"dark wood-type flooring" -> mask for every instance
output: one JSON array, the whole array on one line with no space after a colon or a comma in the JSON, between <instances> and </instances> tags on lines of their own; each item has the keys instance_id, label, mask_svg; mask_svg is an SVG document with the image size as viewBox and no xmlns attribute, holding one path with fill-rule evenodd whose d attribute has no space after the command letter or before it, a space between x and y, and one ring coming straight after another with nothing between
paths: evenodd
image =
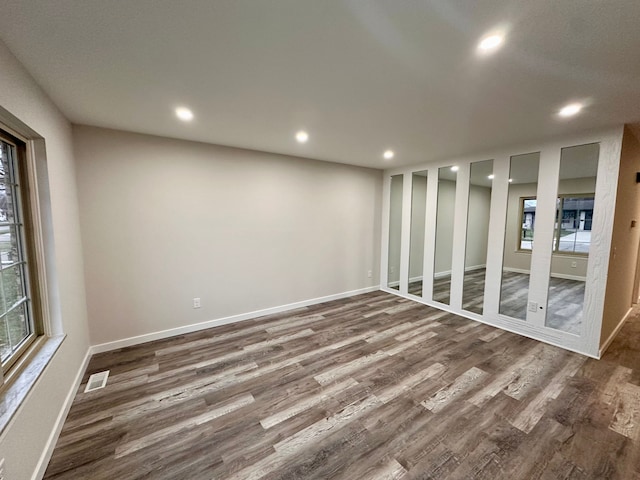
<instances>
[{"instance_id":1,"label":"dark wood-type flooring","mask_svg":"<svg viewBox=\"0 0 640 480\"><path fill-rule=\"evenodd\" d=\"M598 361L444 312L385 292L376 292L93 356L64 426L45 476L49 479L192 479L489 479L640 479L640 320L637 315L629 320L602 360ZM108 369L112 370L106 389L82 394L89 374Z\"/></svg>"}]
</instances>

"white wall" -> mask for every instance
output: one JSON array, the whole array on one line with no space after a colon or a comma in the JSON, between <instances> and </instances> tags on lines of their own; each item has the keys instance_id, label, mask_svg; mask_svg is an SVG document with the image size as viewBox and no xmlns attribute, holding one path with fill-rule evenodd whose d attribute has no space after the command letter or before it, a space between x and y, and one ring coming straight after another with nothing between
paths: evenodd
<instances>
[{"instance_id":1,"label":"white wall","mask_svg":"<svg viewBox=\"0 0 640 480\"><path fill-rule=\"evenodd\" d=\"M378 285L382 178L381 171L312 160L82 126L74 128L75 153L79 163L78 177L90 327L92 344L100 344L330 295ZM202 309L192 309L193 297L201 297Z\"/></svg>"},{"instance_id":2,"label":"white wall","mask_svg":"<svg viewBox=\"0 0 640 480\"><path fill-rule=\"evenodd\" d=\"M75 171L70 125L3 44L0 44L0 107L19 119L45 139L49 180L53 231L46 231L47 268L50 280L50 307L55 331L65 331L67 337L13 420L0 436L0 457L5 457L5 479L22 480L31 478L66 397L88 349L88 336L81 242L79 223Z\"/></svg>"}]
</instances>

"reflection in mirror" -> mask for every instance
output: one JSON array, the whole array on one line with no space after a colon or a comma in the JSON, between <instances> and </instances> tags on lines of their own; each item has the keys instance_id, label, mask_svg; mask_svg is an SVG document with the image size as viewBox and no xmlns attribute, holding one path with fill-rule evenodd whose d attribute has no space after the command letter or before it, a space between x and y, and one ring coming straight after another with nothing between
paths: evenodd
<instances>
[{"instance_id":1,"label":"reflection in mirror","mask_svg":"<svg viewBox=\"0 0 640 480\"><path fill-rule=\"evenodd\" d=\"M390 196L389 236L388 259L388 287L399 290L401 243L403 187L403 175L396 175L391 177Z\"/></svg>"},{"instance_id":2,"label":"reflection in mirror","mask_svg":"<svg viewBox=\"0 0 640 480\"><path fill-rule=\"evenodd\" d=\"M411 224L409 266L409 282L408 293L421 297L423 290L423 275L424 243L427 189L427 171L412 172Z\"/></svg>"},{"instance_id":3,"label":"reflection in mirror","mask_svg":"<svg viewBox=\"0 0 640 480\"><path fill-rule=\"evenodd\" d=\"M505 232L500 298L499 313L522 320L526 320L526 311L529 288L529 282L535 225L536 201L540 153L527 154L514 156L510 158L510 167L507 212L507 218Z\"/></svg>"},{"instance_id":4,"label":"reflection in mirror","mask_svg":"<svg viewBox=\"0 0 640 480\"><path fill-rule=\"evenodd\" d=\"M463 309L474 313L483 314L483 309L486 267L489 227L489 219L493 174L493 160L472 163L470 171L468 211L467 216L467 234L465 252L465 267L463 285Z\"/></svg>"},{"instance_id":5,"label":"reflection in mirror","mask_svg":"<svg viewBox=\"0 0 640 480\"><path fill-rule=\"evenodd\" d=\"M590 248L596 178L599 153L599 144L589 144L562 149L558 190L558 196L556 200L556 218L548 296L546 326L574 334L580 334L581 328L589 248Z\"/></svg>"},{"instance_id":6,"label":"reflection in mirror","mask_svg":"<svg viewBox=\"0 0 640 480\"><path fill-rule=\"evenodd\" d=\"M433 300L446 304L450 304L450 297L453 235L456 182L458 166L451 166L439 168L438 175L435 252L434 269Z\"/></svg>"}]
</instances>

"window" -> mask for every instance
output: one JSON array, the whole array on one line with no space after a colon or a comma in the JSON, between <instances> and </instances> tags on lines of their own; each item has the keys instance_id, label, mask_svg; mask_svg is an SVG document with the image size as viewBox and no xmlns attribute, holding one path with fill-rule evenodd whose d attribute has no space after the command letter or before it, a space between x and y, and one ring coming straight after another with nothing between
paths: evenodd
<instances>
[{"instance_id":1,"label":"window","mask_svg":"<svg viewBox=\"0 0 640 480\"><path fill-rule=\"evenodd\" d=\"M28 349L38 335L42 334L42 324L38 321L34 306L30 277L34 262L30 257L30 253L33 249L29 237L31 229L29 223L30 218L25 143L3 132L0 132L0 358L3 372L7 372Z\"/></svg>"},{"instance_id":2,"label":"window","mask_svg":"<svg viewBox=\"0 0 640 480\"><path fill-rule=\"evenodd\" d=\"M556 201L556 216L553 245L553 251L559 253L585 255L589 253L593 215L594 199L594 194L569 195L560 195ZM521 198L520 233L520 250L528 251L532 250L533 237L535 226L536 205L537 201L535 197Z\"/></svg>"}]
</instances>

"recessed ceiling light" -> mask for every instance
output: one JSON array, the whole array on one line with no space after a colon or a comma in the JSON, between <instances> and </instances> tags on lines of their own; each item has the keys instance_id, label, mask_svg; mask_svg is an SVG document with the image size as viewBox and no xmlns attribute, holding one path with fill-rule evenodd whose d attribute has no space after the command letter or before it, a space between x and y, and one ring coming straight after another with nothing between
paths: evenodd
<instances>
[{"instance_id":1,"label":"recessed ceiling light","mask_svg":"<svg viewBox=\"0 0 640 480\"><path fill-rule=\"evenodd\" d=\"M300 143L306 143L309 137L308 133L305 131L298 131L296 134L296 140Z\"/></svg>"},{"instance_id":2,"label":"recessed ceiling light","mask_svg":"<svg viewBox=\"0 0 640 480\"><path fill-rule=\"evenodd\" d=\"M180 120L185 121L191 121L194 117L193 113L190 109L183 107L177 107L175 111L176 115Z\"/></svg>"},{"instance_id":3,"label":"recessed ceiling light","mask_svg":"<svg viewBox=\"0 0 640 480\"><path fill-rule=\"evenodd\" d=\"M491 175L488 175L488 179L494 179L494 175L493 174L489 174Z\"/></svg>"},{"instance_id":4,"label":"recessed ceiling light","mask_svg":"<svg viewBox=\"0 0 640 480\"><path fill-rule=\"evenodd\" d=\"M509 178L508 182L511 183L513 182L513 179L511 178Z\"/></svg>"},{"instance_id":5,"label":"recessed ceiling light","mask_svg":"<svg viewBox=\"0 0 640 480\"><path fill-rule=\"evenodd\" d=\"M558 113L559 116L564 117L569 117L575 115L581 111L583 107L583 105L579 103L575 103L564 106Z\"/></svg>"},{"instance_id":6,"label":"recessed ceiling light","mask_svg":"<svg viewBox=\"0 0 640 480\"><path fill-rule=\"evenodd\" d=\"M394 153L392 150L387 150L383 153L383 157L388 160L393 158L395 154Z\"/></svg>"},{"instance_id":7,"label":"recessed ceiling light","mask_svg":"<svg viewBox=\"0 0 640 480\"><path fill-rule=\"evenodd\" d=\"M477 47L477 51L483 53L488 53L494 51L502 45L504 41L504 36L500 34L491 34L482 38Z\"/></svg>"},{"instance_id":8,"label":"recessed ceiling light","mask_svg":"<svg viewBox=\"0 0 640 480\"><path fill-rule=\"evenodd\" d=\"M460 169L459 168L458 166L452 166L451 169L451 171L456 172Z\"/></svg>"}]
</instances>

